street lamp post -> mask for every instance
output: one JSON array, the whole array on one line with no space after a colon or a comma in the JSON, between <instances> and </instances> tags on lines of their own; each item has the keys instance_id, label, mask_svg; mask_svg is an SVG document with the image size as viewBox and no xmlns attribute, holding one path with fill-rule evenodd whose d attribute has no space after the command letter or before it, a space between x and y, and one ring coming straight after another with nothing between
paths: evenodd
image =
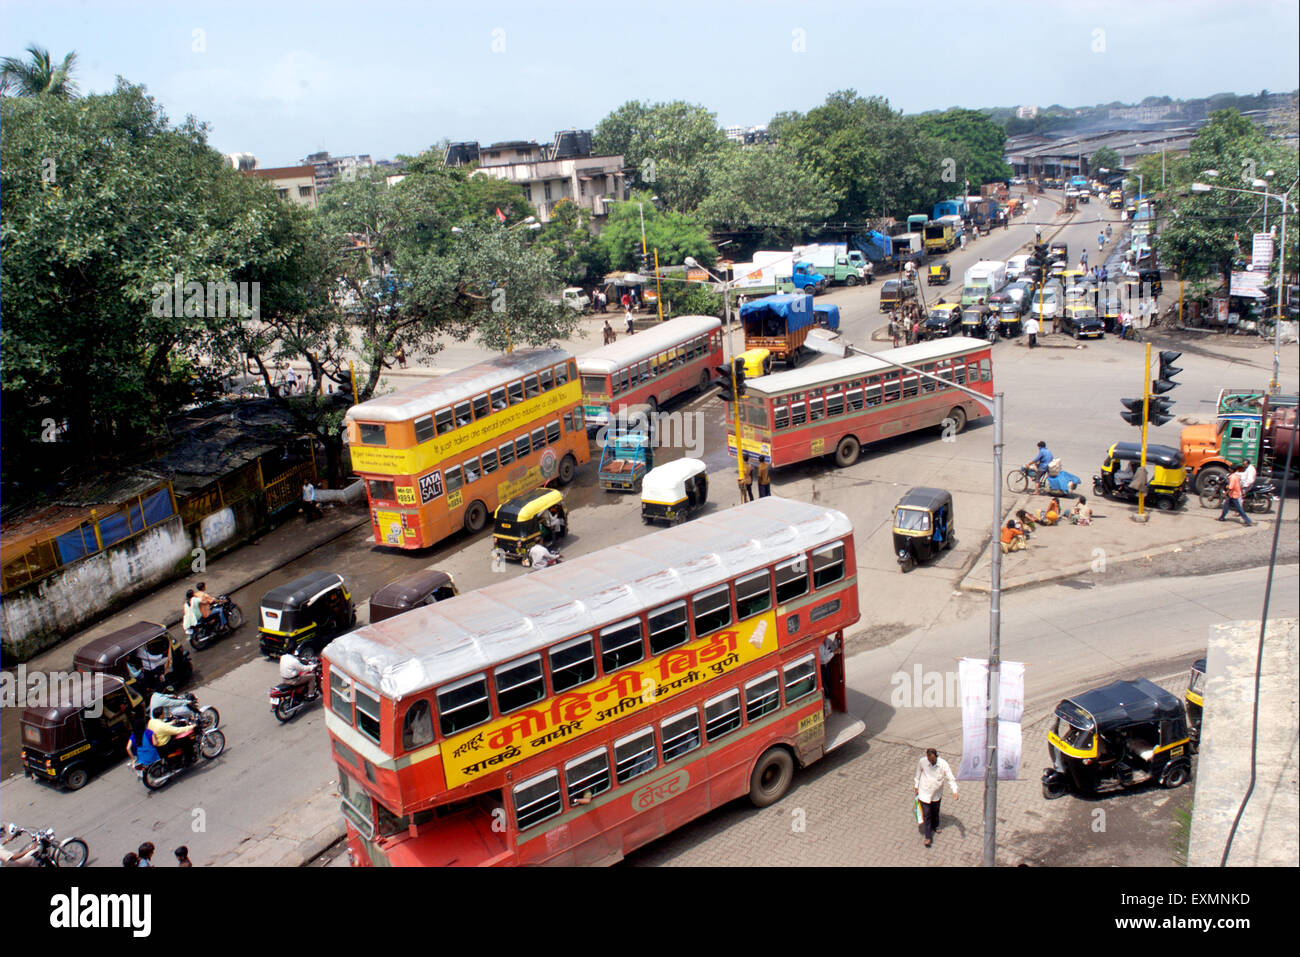
<instances>
[{"instance_id":1,"label":"street lamp post","mask_svg":"<svg viewBox=\"0 0 1300 957\"><path fill-rule=\"evenodd\" d=\"M941 388L954 388L970 396L994 416L994 447L993 518L992 522L988 676L986 710L985 794L983 828L983 866L992 867L996 864L996 822L998 775L998 720L1000 677L1000 612L1002 557L1000 532L1002 523L1003 424L1004 416L1003 393L997 392L991 397L949 380L846 343L841 346L828 339L822 330L812 330L804 344L817 351L842 357L850 353L872 357L909 373L937 382ZM737 425L737 445L741 441Z\"/></svg>"}]
</instances>

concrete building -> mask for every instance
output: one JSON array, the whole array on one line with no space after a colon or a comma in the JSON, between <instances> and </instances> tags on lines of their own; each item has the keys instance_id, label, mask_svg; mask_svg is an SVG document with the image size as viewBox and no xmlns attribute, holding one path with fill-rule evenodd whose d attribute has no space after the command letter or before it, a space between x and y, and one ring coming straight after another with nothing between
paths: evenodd
<instances>
[{"instance_id":1,"label":"concrete building","mask_svg":"<svg viewBox=\"0 0 1300 957\"><path fill-rule=\"evenodd\" d=\"M326 189L335 181L340 178L346 179L354 176L357 169L373 166L374 164L368 154L353 155L334 157L327 151L308 155L301 163L314 167L316 192L318 194Z\"/></svg>"},{"instance_id":2,"label":"concrete building","mask_svg":"<svg viewBox=\"0 0 1300 957\"><path fill-rule=\"evenodd\" d=\"M244 170L244 174L269 181L276 190L281 199L313 209L317 208L318 192L315 168L309 164L301 166Z\"/></svg>"},{"instance_id":3,"label":"concrete building","mask_svg":"<svg viewBox=\"0 0 1300 957\"><path fill-rule=\"evenodd\" d=\"M1024 105L1017 108L1016 114L1019 119L1028 119L1036 117L1038 113L1038 106Z\"/></svg>"},{"instance_id":4,"label":"concrete building","mask_svg":"<svg viewBox=\"0 0 1300 957\"><path fill-rule=\"evenodd\" d=\"M484 175L517 183L522 189L526 200L535 207L540 223L549 221L556 203L563 199L569 199L596 217L603 217L607 211L606 198L623 198L625 191L624 159L622 155L591 155L591 131L568 130L556 133L553 143L546 147L534 141L507 141L481 147L475 142L463 142L450 145L444 158L449 166L479 164L471 175Z\"/></svg>"},{"instance_id":5,"label":"concrete building","mask_svg":"<svg viewBox=\"0 0 1300 957\"><path fill-rule=\"evenodd\" d=\"M1119 153L1121 169L1129 169L1142 157L1163 152L1169 156L1184 155L1197 131L1193 126L1169 129L1095 131L1078 135L1022 137L1009 139L1004 149L1004 157L1012 169L1013 175L1031 178L1065 178L1075 175L1096 175L1090 167L1091 156L1105 145Z\"/></svg>"}]
</instances>

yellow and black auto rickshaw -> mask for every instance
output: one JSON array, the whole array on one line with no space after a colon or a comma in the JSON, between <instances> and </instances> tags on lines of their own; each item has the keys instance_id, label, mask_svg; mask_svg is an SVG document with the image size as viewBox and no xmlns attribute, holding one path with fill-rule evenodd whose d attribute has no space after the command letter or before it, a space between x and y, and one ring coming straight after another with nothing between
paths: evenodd
<instances>
[{"instance_id":1,"label":"yellow and black auto rickshaw","mask_svg":"<svg viewBox=\"0 0 1300 957\"><path fill-rule=\"evenodd\" d=\"M760 376L770 374L772 370L771 351L762 347L746 350L737 357L743 360L746 379L756 378Z\"/></svg>"},{"instance_id":2,"label":"yellow and black auto rickshaw","mask_svg":"<svg viewBox=\"0 0 1300 957\"><path fill-rule=\"evenodd\" d=\"M951 494L945 490L935 488L919 487L908 491L894 508L892 537L895 556L904 574L920 561L928 561L942 550L951 548L954 544L953 527L953 508Z\"/></svg>"},{"instance_id":3,"label":"yellow and black auto rickshaw","mask_svg":"<svg viewBox=\"0 0 1300 957\"><path fill-rule=\"evenodd\" d=\"M1181 450L1163 445L1147 445L1146 452L1147 485L1145 489L1147 502L1163 510L1171 510L1182 507L1187 498L1185 490L1186 476ZM1118 442L1109 448L1099 474L1093 477L1094 494L1126 501L1136 501L1139 490L1132 488L1132 481L1141 461L1142 453L1141 444L1132 442Z\"/></svg>"},{"instance_id":4,"label":"yellow and black auto rickshaw","mask_svg":"<svg viewBox=\"0 0 1300 957\"><path fill-rule=\"evenodd\" d=\"M263 598L260 605L259 644L261 653L268 658L277 658L285 652L296 653L299 649L307 648L317 655L334 637L356 625L356 612L354 603L341 575L324 571L316 571L270 590Z\"/></svg>"},{"instance_id":5,"label":"yellow and black auto rickshaw","mask_svg":"<svg viewBox=\"0 0 1300 957\"><path fill-rule=\"evenodd\" d=\"M568 519L562 492L548 488L538 488L518 496L499 506L495 514L495 526L493 540L494 549L507 559L521 562L527 567L530 563L528 551L539 542L548 548L556 541L568 534Z\"/></svg>"},{"instance_id":6,"label":"yellow and black auto rickshaw","mask_svg":"<svg viewBox=\"0 0 1300 957\"><path fill-rule=\"evenodd\" d=\"M1204 691L1206 675L1206 658L1196 659L1191 668L1188 684L1184 694L1189 736L1194 750L1198 749L1202 722L1204 703Z\"/></svg>"},{"instance_id":7,"label":"yellow and black auto rickshaw","mask_svg":"<svg viewBox=\"0 0 1300 957\"><path fill-rule=\"evenodd\" d=\"M1120 680L1058 703L1048 735L1049 757L1053 765L1042 772L1043 797L1054 800L1070 790L1085 794L1103 793L1153 781L1166 788L1175 789L1190 779L1192 750L1182 701L1145 678Z\"/></svg>"},{"instance_id":8,"label":"yellow and black auto rickshaw","mask_svg":"<svg viewBox=\"0 0 1300 957\"><path fill-rule=\"evenodd\" d=\"M950 281L951 271L950 263L947 260L937 264L930 264L927 273L927 284L932 285L944 285Z\"/></svg>"},{"instance_id":9,"label":"yellow and black auto rickshaw","mask_svg":"<svg viewBox=\"0 0 1300 957\"><path fill-rule=\"evenodd\" d=\"M47 706L26 708L20 718L22 751L21 758L25 777L74 791L84 787L91 775L120 761L125 755L125 744L130 736L132 715L143 715L143 704L133 705L123 682L115 677L98 673L86 677L92 695L88 701L68 696Z\"/></svg>"}]
</instances>

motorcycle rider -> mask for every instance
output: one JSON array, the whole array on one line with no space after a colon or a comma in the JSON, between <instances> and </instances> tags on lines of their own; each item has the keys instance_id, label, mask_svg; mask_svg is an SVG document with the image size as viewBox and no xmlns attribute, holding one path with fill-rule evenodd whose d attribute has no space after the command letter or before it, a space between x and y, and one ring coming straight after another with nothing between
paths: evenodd
<instances>
[{"instance_id":1,"label":"motorcycle rider","mask_svg":"<svg viewBox=\"0 0 1300 957\"><path fill-rule=\"evenodd\" d=\"M195 592L192 588L186 590L182 625L187 638L193 639L199 618L198 607L194 601Z\"/></svg>"},{"instance_id":2,"label":"motorcycle rider","mask_svg":"<svg viewBox=\"0 0 1300 957\"><path fill-rule=\"evenodd\" d=\"M1032 471L1040 488L1048 473L1048 465L1054 458L1044 441L1038 441L1037 446L1038 451L1034 458L1025 464L1025 468Z\"/></svg>"},{"instance_id":3,"label":"motorcycle rider","mask_svg":"<svg viewBox=\"0 0 1300 957\"><path fill-rule=\"evenodd\" d=\"M166 709L159 707L152 711L152 717L147 726L147 731L152 734L155 747L161 750L170 742L173 737L180 739L184 737L185 763L191 763L194 757L195 725L184 725L172 724L166 721Z\"/></svg>"},{"instance_id":4,"label":"motorcycle rider","mask_svg":"<svg viewBox=\"0 0 1300 957\"><path fill-rule=\"evenodd\" d=\"M206 592L206 582L199 581L194 595L199 599L201 615L204 618L210 617L214 612L218 618L220 627L223 631L228 627L225 607L218 599Z\"/></svg>"},{"instance_id":5,"label":"motorcycle rider","mask_svg":"<svg viewBox=\"0 0 1300 957\"><path fill-rule=\"evenodd\" d=\"M286 652L281 655L279 663L281 677L284 682L295 687L307 686L307 697L311 699L317 696L316 678L314 666L305 663L291 652Z\"/></svg>"},{"instance_id":6,"label":"motorcycle rider","mask_svg":"<svg viewBox=\"0 0 1300 957\"><path fill-rule=\"evenodd\" d=\"M166 714L174 716L177 709L188 713L184 717L191 717L197 721L197 708L191 701L189 697L179 697L160 691L155 691L150 698L148 711L151 715L160 709ZM170 685L167 690L171 690Z\"/></svg>"}]
</instances>

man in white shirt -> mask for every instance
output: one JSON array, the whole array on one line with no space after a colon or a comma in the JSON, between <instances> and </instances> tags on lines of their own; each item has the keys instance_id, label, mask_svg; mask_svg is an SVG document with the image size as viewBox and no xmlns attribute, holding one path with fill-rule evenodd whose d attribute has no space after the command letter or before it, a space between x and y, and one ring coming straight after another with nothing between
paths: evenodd
<instances>
[{"instance_id":1,"label":"man in white shirt","mask_svg":"<svg viewBox=\"0 0 1300 957\"><path fill-rule=\"evenodd\" d=\"M557 562L561 558L558 554L552 552L539 542L531 547L528 553L529 560L532 568L535 569L548 566Z\"/></svg>"},{"instance_id":2,"label":"man in white shirt","mask_svg":"<svg viewBox=\"0 0 1300 957\"><path fill-rule=\"evenodd\" d=\"M1246 467L1241 477L1241 489L1244 496L1255 483L1257 476L1257 472L1253 463L1247 463Z\"/></svg>"},{"instance_id":3,"label":"man in white shirt","mask_svg":"<svg viewBox=\"0 0 1300 957\"><path fill-rule=\"evenodd\" d=\"M936 749L930 748L918 762L914 784L915 793L922 806L924 834L924 846L931 847L933 834L939 830L940 810L942 791L945 782L950 786L954 800L958 799L958 787L947 761L938 758Z\"/></svg>"},{"instance_id":4,"label":"man in white shirt","mask_svg":"<svg viewBox=\"0 0 1300 957\"><path fill-rule=\"evenodd\" d=\"M1040 328L1038 320L1032 316L1024 323L1024 329L1028 337L1028 347L1033 348L1037 346L1037 336Z\"/></svg>"},{"instance_id":5,"label":"man in white shirt","mask_svg":"<svg viewBox=\"0 0 1300 957\"><path fill-rule=\"evenodd\" d=\"M280 656L279 667L281 677L284 682L297 686L306 684L308 697L313 697L317 694L315 671L313 667L306 664L292 653L286 652Z\"/></svg>"}]
</instances>

